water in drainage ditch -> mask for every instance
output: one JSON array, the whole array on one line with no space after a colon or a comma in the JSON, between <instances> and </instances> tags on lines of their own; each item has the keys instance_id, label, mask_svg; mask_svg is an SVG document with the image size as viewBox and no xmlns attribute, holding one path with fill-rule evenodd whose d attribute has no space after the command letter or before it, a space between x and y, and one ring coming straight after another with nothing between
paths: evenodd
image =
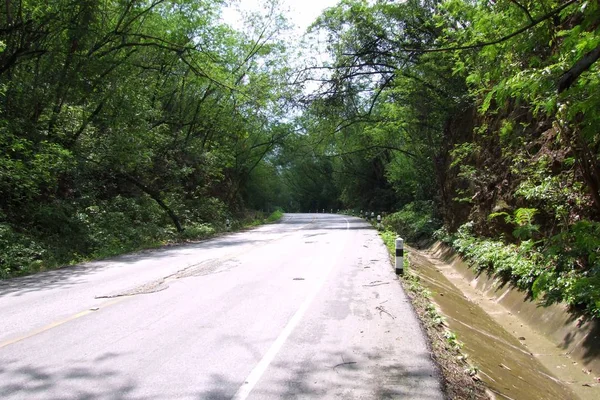
<instances>
[{"instance_id":1,"label":"water in drainage ditch","mask_svg":"<svg viewBox=\"0 0 600 400\"><path fill-rule=\"evenodd\" d=\"M551 375L549 371L535 358L521 342L497 323L477 305L468 300L433 264L415 252L411 252L410 261L414 266L413 270L421 279L421 284L434 294L433 299L445 316L450 329L457 334L460 341L464 343L463 350L468 355L471 362L479 368L479 375L491 392L499 399L539 400L572 399L576 397L571 390Z\"/></svg>"}]
</instances>

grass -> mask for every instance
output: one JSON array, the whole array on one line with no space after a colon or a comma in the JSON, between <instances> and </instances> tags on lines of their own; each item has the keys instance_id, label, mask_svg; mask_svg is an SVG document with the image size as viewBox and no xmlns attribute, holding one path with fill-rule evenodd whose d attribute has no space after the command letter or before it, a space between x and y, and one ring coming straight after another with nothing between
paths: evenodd
<instances>
[{"instance_id":1,"label":"grass","mask_svg":"<svg viewBox=\"0 0 600 400\"><path fill-rule=\"evenodd\" d=\"M273 223L279 221L283 216L283 211L280 209L278 209L269 215L265 221L267 223Z\"/></svg>"}]
</instances>

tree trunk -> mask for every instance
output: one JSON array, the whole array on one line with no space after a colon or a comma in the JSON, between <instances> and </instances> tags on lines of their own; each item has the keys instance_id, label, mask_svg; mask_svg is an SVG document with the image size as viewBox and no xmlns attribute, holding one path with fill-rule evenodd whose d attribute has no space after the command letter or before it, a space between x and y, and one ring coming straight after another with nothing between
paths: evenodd
<instances>
[{"instance_id":1,"label":"tree trunk","mask_svg":"<svg viewBox=\"0 0 600 400\"><path fill-rule=\"evenodd\" d=\"M129 175L124 173L120 174L128 181L132 183L137 187L147 194L154 200L155 200L160 207L168 214L176 228L179 233L185 231L180 222L178 217L173 210L166 205L162 200L158 192L148 187L141 182Z\"/></svg>"}]
</instances>

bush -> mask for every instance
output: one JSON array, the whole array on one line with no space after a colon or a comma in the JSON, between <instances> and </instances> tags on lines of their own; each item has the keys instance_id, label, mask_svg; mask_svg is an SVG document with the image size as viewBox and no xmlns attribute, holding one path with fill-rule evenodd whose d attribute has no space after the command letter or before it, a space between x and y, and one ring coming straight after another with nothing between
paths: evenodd
<instances>
[{"instance_id":1,"label":"bush","mask_svg":"<svg viewBox=\"0 0 600 400\"><path fill-rule=\"evenodd\" d=\"M177 203L175 198L168 201L180 218L185 230L181 233L177 232L170 219L159 205L148 196L130 197L118 195L110 199L83 198L75 200L36 205L26 212L31 218L29 225L24 227L21 234L14 226L2 221L3 217L0 212L0 280L37 272L42 270L92 259L106 258L142 249L156 247L171 242L209 238L226 229L225 222L228 217L231 221L232 229L278 221L284 214L280 208L268 216L260 212L247 212L239 221L228 214L226 206L221 200L213 198Z\"/></svg>"},{"instance_id":2,"label":"bush","mask_svg":"<svg viewBox=\"0 0 600 400\"><path fill-rule=\"evenodd\" d=\"M271 223L279 221L283 216L283 210L278 208L272 213L269 216L266 220L267 223Z\"/></svg>"},{"instance_id":3,"label":"bush","mask_svg":"<svg viewBox=\"0 0 600 400\"><path fill-rule=\"evenodd\" d=\"M435 231L441 226L441 222L433 217L433 206L432 202L418 201L406 205L401 210L386 217L382 221L384 228L394 231L400 235L408 242L416 242L424 240L428 240L432 238Z\"/></svg>"},{"instance_id":4,"label":"bush","mask_svg":"<svg viewBox=\"0 0 600 400\"><path fill-rule=\"evenodd\" d=\"M3 279L15 276L24 275L38 269L43 266L43 261L47 254L47 250L38 242L22 234L15 232L8 224L0 223L0 278Z\"/></svg>"},{"instance_id":5,"label":"bush","mask_svg":"<svg viewBox=\"0 0 600 400\"><path fill-rule=\"evenodd\" d=\"M109 201L97 201L97 205L91 206L84 209L78 214L78 218L86 222L87 232L87 238L90 242L90 250L88 254L95 258L101 258L149 247L154 247L166 241L172 240L175 236L175 230L171 225L158 205L151 199L146 197L138 198L129 198L121 196L117 196Z\"/></svg>"},{"instance_id":6,"label":"bush","mask_svg":"<svg viewBox=\"0 0 600 400\"><path fill-rule=\"evenodd\" d=\"M529 290L534 282L541 273L544 267L538 262L542 257L540 253L532 247L532 241L523 242L522 246L507 244L502 241L474 237L471 232L472 224L466 224L460 227L451 245L478 270L487 269L494 273L512 281L521 289Z\"/></svg>"},{"instance_id":7,"label":"bush","mask_svg":"<svg viewBox=\"0 0 600 400\"><path fill-rule=\"evenodd\" d=\"M583 311L591 317L600 319L600 223L588 221L579 221L563 232L551 238L536 242L529 240L523 241L518 244L509 244L502 241L475 237L471 232L472 224L468 223L460 227L454 235L441 234L449 243L460 254L477 270L486 269L511 281L518 287L531 293L534 298L542 298L547 304L562 302Z\"/></svg>"},{"instance_id":8,"label":"bush","mask_svg":"<svg viewBox=\"0 0 600 400\"><path fill-rule=\"evenodd\" d=\"M591 221L582 220L571 225L564 231L554 236L547 241L545 253L546 259L546 269L533 284L532 288L535 296L542 296L549 302L563 301L568 304L584 310L590 315L596 318L600 318L600 223Z\"/></svg>"},{"instance_id":9,"label":"bush","mask_svg":"<svg viewBox=\"0 0 600 400\"><path fill-rule=\"evenodd\" d=\"M211 237L215 234L215 228L211 224L203 223L193 223L186 227L186 229L179 235L184 239L205 239Z\"/></svg>"}]
</instances>

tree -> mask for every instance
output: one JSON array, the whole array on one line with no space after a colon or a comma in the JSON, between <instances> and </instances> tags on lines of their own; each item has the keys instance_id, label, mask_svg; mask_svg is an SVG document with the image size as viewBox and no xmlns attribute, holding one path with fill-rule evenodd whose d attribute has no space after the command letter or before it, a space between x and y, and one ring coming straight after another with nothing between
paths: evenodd
<instances>
[{"instance_id":1,"label":"tree","mask_svg":"<svg viewBox=\"0 0 600 400\"><path fill-rule=\"evenodd\" d=\"M219 21L222 0L152 0L110 0L74 2L55 0L47 2L7 2L0 17L2 49L0 56L0 119L2 155L0 159L0 223L8 225L8 232L19 231L52 251L64 247L63 260L70 261L73 254L88 254L109 246L139 246L137 231L148 230L147 240L153 243L168 236L167 222L178 232L222 219L230 211L243 210L243 195L252 172L266 163L265 158L288 133L288 125L280 119L291 96L287 86L286 47L278 34L286 28L275 2L267 15L252 17L249 31L237 31ZM145 222L151 224L152 229L143 228Z\"/></svg>"}]
</instances>

